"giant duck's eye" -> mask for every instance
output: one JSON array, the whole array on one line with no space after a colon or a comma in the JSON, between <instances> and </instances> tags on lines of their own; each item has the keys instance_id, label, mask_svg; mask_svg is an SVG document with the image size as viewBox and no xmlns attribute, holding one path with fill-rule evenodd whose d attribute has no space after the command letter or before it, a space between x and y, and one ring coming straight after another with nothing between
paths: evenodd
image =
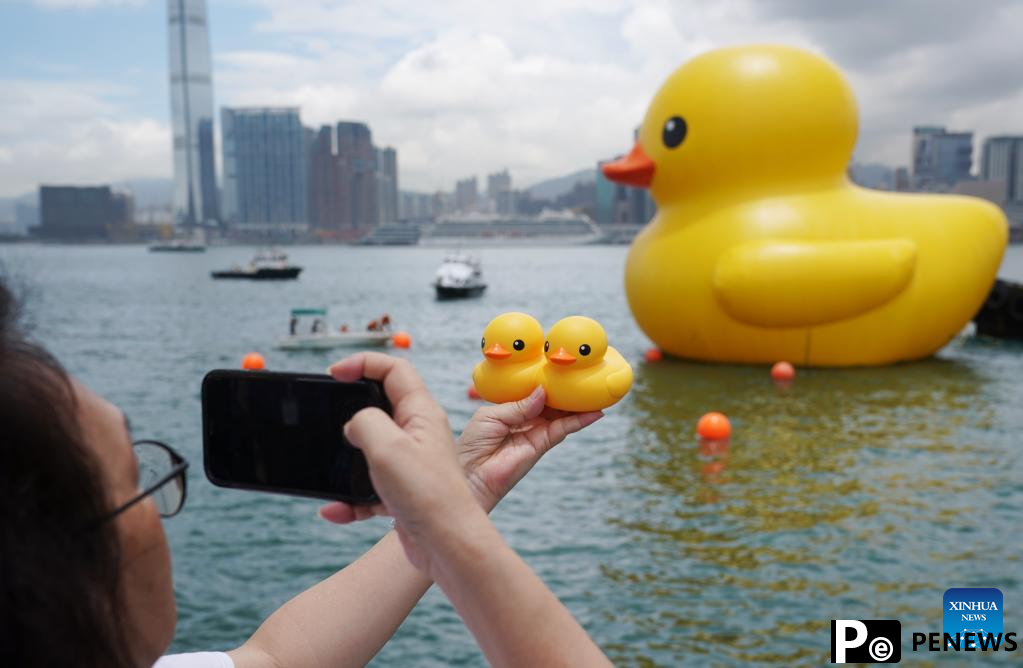
<instances>
[{"instance_id":1,"label":"giant duck's eye","mask_svg":"<svg viewBox=\"0 0 1023 668\"><path fill-rule=\"evenodd\" d=\"M684 141L687 131L687 125L683 118L679 116L673 116L665 122L662 135L664 145L670 149L678 147Z\"/></svg>"},{"instance_id":2,"label":"giant duck's eye","mask_svg":"<svg viewBox=\"0 0 1023 668\"><path fill-rule=\"evenodd\" d=\"M524 349L525 345L523 340L518 339L513 342L513 347L516 351L520 351Z\"/></svg>"},{"instance_id":3,"label":"giant duck's eye","mask_svg":"<svg viewBox=\"0 0 1023 668\"><path fill-rule=\"evenodd\" d=\"M590 354L591 350L590 346L587 344L582 344L579 348L579 353L583 356L587 356Z\"/></svg>"},{"instance_id":4,"label":"giant duck's eye","mask_svg":"<svg viewBox=\"0 0 1023 668\"><path fill-rule=\"evenodd\" d=\"M545 341L544 347L544 351L547 352L549 351L549 341Z\"/></svg>"},{"instance_id":5,"label":"giant duck's eye","mask_svg":"<svg viewBox=\"0 0 1023 668\"><path fill-rule=\"evenodd\" d=\"M485 348L485 337L481 339L481 349L484 348Z\"/></svg>"}]
</instances>

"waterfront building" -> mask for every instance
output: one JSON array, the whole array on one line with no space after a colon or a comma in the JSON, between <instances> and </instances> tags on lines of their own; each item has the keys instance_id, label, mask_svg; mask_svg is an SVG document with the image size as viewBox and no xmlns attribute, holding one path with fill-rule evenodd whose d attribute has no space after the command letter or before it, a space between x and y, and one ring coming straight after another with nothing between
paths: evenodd
<instances>
[{"instance_id":1,"label":"waterfront building","mask_svg":"<svg viewBox=\"0 0 1023 668\"><path fill-rule=\"evenodd\" d=\"M488 174L487 181L487 196L489 209L503 215L513 214L517 212L517 201L516 194L512 188L512 180L510 174L506 168L499 172Z\"/></svg>"},{"instance_id":2,"label":"waterfront building","mask_svg":"<svg viewBox=\"0 0 1023 668\"><path fill-rule=\"evenodd\" d=\"M376 150L372 143L372 136L369 128L365 123L341 121L337 125L337 159L338 179L337 184L339 209L336 220L340 227L354 230L370 228L379 222L379 209L377 179Z\"/></svg>"},{"instance_id":3,"label":"waterfront building","mask_svg":"<svg viewBox=\"0 0 1023 668\"><path fill-rule=\"evenodd\" d=\"M972 167L973 132L948 132L944 127L932 126L918 126L913 128L913 182L916 190L937 191L946 191L958 182L969 178Z\"/></svg>"},{"instance_id":4,"label":"waterfront building","mask_svg":"<svg viewBox=\"0 0 1023 668\"><path fill-rule=\"evenodd\" d=\"M596 222L602 224L645 224L651 220L656 212L656 205L647 188L635 188L612 182L605 177L602 170L604 164L621 158L620 156L611 160L599 161L596 168L595 204Z\"/></svg>"},{"instance_id":5,"label":"waterfront building","mask_svg":"<svg viewBox=\"0 0 1023 668\"><path fill-rule=\"evenodd\" d=\"M390 147L377 150L377 189L378 211L378 223L383 224L397 222L399 218L398 203L398 191L397 154L396 150Z\"/></svg>"},{"instance_id":6,"label":"waterfront building","mask_svg":"<svg viewBox=\"0 0 1023 668\"><path fill-rule=\"evenodd\" d=\"M894 176L894 190L898 192L907 192L911 190L911 181L908 167L899 167L895 169Z\"/></svg>"},{"instance_id":7,"label":"waterfront building","mask_svg":"<svg viewBox=\"0 0 1023 668\"><path fill-rule=\"evenodd\" d=\"M133 202L129 195L113 192L109 186L80 187L43 185L39 187L40 225L32 230L35 235L45 240L64 241L106 241L116 227L124 227L133 221Z\"/></svg>"},{"instance_id":8,"label":"waterfront building","mask_svg":"<svg viewBox=\"0 0 1023 668\"><path fill-rule=\"evenodd\" d=\"M434 210L436 196L432 194L403 191L400 195L399 220L404 221L426 221L435 218L435 208Z\"/></svg>"},{"instance_id":9,"label":"waterfront building","mask_svg":"<svg viewBox=\"0 0 1023 668\"><path fill-rule=\"evenodd\" d=\"M306 130L308 145L308 178L309 196L308 209L310 225L319 230L329 230L337 227L335 222L338 208L336 183L337 179L336 157L333 148L333 134L331 126L321 126L318 131Z\"/></svg>"},{"instance_id":10,"label":"waterfront building","mask_svg":"<svg viewBox=\"0 0 1023 668\"><path fill-rule=\"evenodd\" d=\"M222 112L224 191L224 215L227 222L252 231L304 231L308 225L307 138L299 117L298 108L224 108Z\"/></svg>"},{"instance_id":11,"label":"waterfront building","mask_svg":"<svg viewBox=\"0 0 1023 668\"><path fill-rule=\"evenodd\" d=\"M174 178L173 202L176 222L191 226L219 220L218 194L214 162L214 120L211 63L205 0L168 0L168 43Z\"/></svg>"},{"instance_id":12,"label":"waterfront building","mask_svg":"<svg viewBox=\"0 0 1023 668\"><path fill-rule=\"evenodd\" d=\"M479 203L477 178L475 176L457 181L455 191L455 208L461 212L474 212L478 210Z\"/></svg>"},{"instance_id":13,"label":"waterfront building","mask_svg":"<svg viewBox=\"0 0 1023 668\"><path fill-rule=\"evenodd\" d=\"M1000 182L1004 184L1004 191L1003 202L1023 202L1023 136L995 136L985 140L982 153L981 176L983 180Z\"/></svg>"}]
</instances>

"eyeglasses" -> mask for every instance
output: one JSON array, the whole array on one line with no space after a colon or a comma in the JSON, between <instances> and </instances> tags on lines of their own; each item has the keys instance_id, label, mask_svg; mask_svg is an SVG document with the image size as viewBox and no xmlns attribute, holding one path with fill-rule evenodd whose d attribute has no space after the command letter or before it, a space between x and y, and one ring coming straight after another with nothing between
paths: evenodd
<instances>
[{"instance_id":1,"label":"eyeglasses","mask_svg":"<svg viewBox=\"0 0 1023 668\"><path fill-rule=\"evenodd\" d=\"M187 488L186 471L189 465L183 457L165 443L153 440L139 440L132 444L139 468L139 494L109 514L104 519L111 519L151 495L161 517L168 518L178 513L184 504Z\"/></svg>"}]
</instances>

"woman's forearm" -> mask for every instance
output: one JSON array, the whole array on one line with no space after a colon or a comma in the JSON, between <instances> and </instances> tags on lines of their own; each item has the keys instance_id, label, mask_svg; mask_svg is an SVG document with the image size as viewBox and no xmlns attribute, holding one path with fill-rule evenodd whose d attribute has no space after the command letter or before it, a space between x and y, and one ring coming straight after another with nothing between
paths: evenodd
<instances>
[{"instance_id":1,"label":"woman's forearm","mask_svg":"<svg viewBox=\"0 0 1023 668\"><path fill-rule=\"evenodd\" d=\"M487 517L481 513L474 521L452 528L435 546L431 572L474 636L492 666L605 666L611 663L566 608L519 556L507 546Z\"/></svg>"},{"instance_id":2,"label":"woman's forearm","mask_svg":"<svg viewBox=\"0 0 1023 668\"><path fill-rule=\"evenodd\" d=\"M246 643L230 653L237 668L257 668L284 666L332 667L365 666L392 636L431 584L430 580L408 562L395 532L391 531L363 556L332 576L299 594L275 611Z\"/></svg>"}]
</instances>

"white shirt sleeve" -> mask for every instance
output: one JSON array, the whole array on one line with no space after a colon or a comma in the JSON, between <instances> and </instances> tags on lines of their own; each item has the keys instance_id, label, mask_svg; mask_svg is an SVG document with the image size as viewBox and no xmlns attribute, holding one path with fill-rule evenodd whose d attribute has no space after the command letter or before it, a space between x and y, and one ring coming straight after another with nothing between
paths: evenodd
<instances>
[{"instance_id":1,"label":"white shirt sleeve","mask_svg":"<svg viewBox=\"0 0 1023 668\"><path fill-rule=\"evenodd\" d=\"M233 661L228 654L221 652L196 652L162 656L152 668L235 668Z\"/></svg>"}]
</instances>

